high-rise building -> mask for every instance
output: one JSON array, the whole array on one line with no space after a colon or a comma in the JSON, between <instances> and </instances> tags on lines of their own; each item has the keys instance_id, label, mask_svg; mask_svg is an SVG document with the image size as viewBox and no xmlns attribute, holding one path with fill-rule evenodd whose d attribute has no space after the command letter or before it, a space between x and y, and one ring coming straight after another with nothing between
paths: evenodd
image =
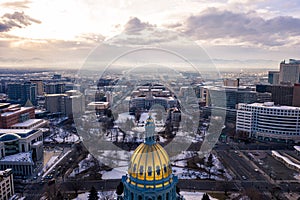
<instances>
[{"instance_id":1,"label":"high-rise building","mask_svg":"<svg viewBox=\"0 0 300 200\"><path fill-rule=\"evenodd\" d=\"M259 84L261 85L256 85L256 91L260 93L266 93L264 92L271 93L272 97L272 103L273 101L275 105L281 105L292 106L293 102L293 94L294 86L288 85L265 85Z\"/></svg>"},{"instance_id":2,"label":"high-rise building","mask_svg":"<svg viewBox=\"0 0 300 200\"><path fill-rule=\"evenodd\" d=\"M293 94L293 104L291 105L298 107L300 107L300 84L296 84L294 85Z\"/></svg>"},{"instance_id":3,"label":"high-rise building","mask_svg":"<svg viewBox=\"0 0 300 200\"><path fill-rule=\"evenodd\" d=\"M37 101L37 87L35 83L30 82L26 82L22 84L21 102L23 104L25 104L29 99L33 105L36 105Z\"/></svg>"},{"instance_id":4,"label":"high-rise building","mask_svg":"<svg viewBox=\"0 0 300 200\"><path fill-rule=\"evenodd\" d=\"M18 82L14 82L12 83L8 83L7 86L7 94L9 99L11 100L20 101L21 99L22 88L22 84Z\"/></svg>"},{"instance_id":5,"label":"high-rise building","mask_svg":"<svg viewBox=\"0 0 300 200\"><path fill-rule=\"evenodd\" d=\"M297 143L300 142L300 107L282 106L275 106L273 102L266 102L264 103L242 104L238 104L237 116L236 123L236 130L238 134L241 134L258 139L258 140L271 141L284 142L288 143L293 142Z\"/></svg>"},{"instance_id":6,"label":"high-rise building","mask_svg":"<svg viewBox=\"0 0 300 200\"><path fill-rule=\"evenodd\" d=\"M13 174L12 169L5 169L7 170L0 171L0 198L4 200L7 200L14 195L14 189L13 178Z\"/></svg>"},{"instance_id":7,"label":"high-rise building","mask_svg":"<svg viewBox=\"0 0 300 200\"><path fill-rule=\"evenodd\" d=\"M59 114L71 118L73 115L73 113L79 113L83 112L84 108L84 97L79 91L71 90L72 91L67 91L66 94L46 94L45 97L45 106L47 111L53 114Z\"/></svg>"},{"instance_id":8,"label":"high-rise building","mask_svg":"<svg viewBox=\"0 0 300 200\"><path fill-rule=\"evenodd\" d=\"M61 82L57 83L49 83L45 84L45 85L44 88L45 86L44 90L46 94L63 94L65 91L65 83L60 83Z\"/></svg>"},{"instance_id":9,"label":"high-rise building","mask_svg":"<svg viewBox=\"0 0 300 200\"><path fill-rule=\"evenodd\" d=\"M239 78L235 79L227 79L229 78L223 80L224 86L235 87L239 87L240 81L240 79Z\"/></svg>"},{"instance_id":10,"label":"high-rise building","mask_svg":"<svg viewBox=\"0 0 300 200\"><path fill-rule=\"evenodd\" d=\"M36 105L37 101L37 88L36 84L28 81L26 82L19 82L9 83L7 86L7 94L10 101L17 103L24 104L29 100L31 101L33 105Z\"/></svg>"},{"instance_id":11,"label":"high-rise building","mask_svg":"<svg viewBox=\"0 0 300 200\"><path fill-rule=\"evenodd\" d=\"M290 84L299 83L300 81L300 60L290 59L289 58L289 63L287 63L284 61L283 60L280 64L279 84Z\"/></svg>"},{"instance_id":12,"label":"high-rise building","mask_svg":"<svg viewBox=\"0 0 300 200\"><path fill-rule=\"evenodd\" d=\"M65 104L64 97L68 96L65 94L46 94L45 97L45 106L47 111L51 113L59 113L64 115L66 112L65 108Z\"/></svg>"},{"instance_id":13,"label":"high-rise building","mask_svg":"<svg viewBox=\"0 0 300 200\"><path fill-rule=\"evenodd\" d=\"M42 80L36 79L32 79L34 80L30 80L31 82L36 84L37 88L37 95L42 96L44 93L44 84Z\"/></svg>"},{"instance_id":14,"label":"high-rise building","mask_svg":"<svg viewBox=\"0 0 300 200\"><path fill-rule=\"evenodd\" d=\"M278 71L269 71L268 74L268 83L273 84L279 84L279 76L280 72Z\"/></svg>"},{"instance_id":15,"label":"high-rise building","mask_svg":"<svg viewBox=\"0 0 300 200\"><path fill-rule=\"evenodd\" d=\"M226 108L235 109L237 104L240 103L253 103L257 101L257 93L250 88L246 88L228 87L209 87L208 90L209 95L206 95L207 100L208 104L217 107L221 107Z\"/></svg>"}]
</instances>

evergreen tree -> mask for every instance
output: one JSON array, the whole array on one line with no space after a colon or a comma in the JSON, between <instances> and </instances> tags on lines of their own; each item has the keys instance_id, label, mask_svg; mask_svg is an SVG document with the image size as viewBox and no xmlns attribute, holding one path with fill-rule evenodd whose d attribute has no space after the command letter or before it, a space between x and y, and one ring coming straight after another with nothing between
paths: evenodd
<instances>
[{"instance_id":1,"label":"evergreen tree","mask_svg":"<svg viewBox=\"0 0 300 200\"><path fill-rule=\"evenodd\" d=\"M98 200L99 199L97 190L96 190L94 186L93 186L90 191L90 194L88 196L88 200Z\"/></svg>"},{"instance_id":2,"label":"evergreen tree","mask_svg":"<svg viewBox=\"0 0 300 200\"><path fill-rule=\"evenodd\" d=\"M208 194L206 193L205 193L202 198L202 200L210 200L210 198Z\"/></svg>"},{"instance_id":3,"label":"evergreen tree","mask_svg":"<svg viewBox=\"0 0 300 200\"><path fill-rule=\"evenodd\" d=\"M117 187L116 191L117 195L122 195L124 191L124 186L122 182L121 181Z\"/></svg>"}]
</instances>

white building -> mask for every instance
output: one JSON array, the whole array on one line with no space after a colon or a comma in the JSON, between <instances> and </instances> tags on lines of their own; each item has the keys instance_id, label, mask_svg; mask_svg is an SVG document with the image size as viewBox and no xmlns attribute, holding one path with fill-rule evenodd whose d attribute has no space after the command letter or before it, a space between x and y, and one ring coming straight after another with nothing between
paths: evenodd
<instances>
[{"instance_id":1,"label":"white building","mask_svg":"<svg viewBox=\"0 0 300 200\"><path fill-rule=\"evenodd\" d=\"M13 176L12 169L5 169L7 170L0 171L0 199L3 200L7 200L12 196L14 195L14 191Z\"/></svg>"},{"instance_id":2,"label":"white building","mask_svg":"<svg viewBox=\"0 0 300 200\"><path fill-rule=\"evenodd\" d=\"M25 176L27 177L32 175L35 166L35 162L42 161L43 157L43 134L41 130L12 129L0 129L0 170L4 170L8 168L12 169L15 176L19 176L20 177Z\"/></svg>"},{"instance_id":3,"label":"white building","mask_svg":"<svg viewBox=\"0 0 300 200\"><path fill-rule=\"evenodd\" d=\"M291 142L300 143L300 107L282 106L274 106L274 102L265 102L267 103L238 104L237 116L236 125L236 129L237 133L243 133L247 134L251 137L261 140L268 141L287 142Z\"/></svg>"}]
</instances>

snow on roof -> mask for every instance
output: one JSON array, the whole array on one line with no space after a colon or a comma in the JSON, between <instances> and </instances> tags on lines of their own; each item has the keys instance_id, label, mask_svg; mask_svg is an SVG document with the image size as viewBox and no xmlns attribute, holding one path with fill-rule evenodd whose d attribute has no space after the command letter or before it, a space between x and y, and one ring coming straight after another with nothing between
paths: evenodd
<instances>
[{"instance_id":1,"label":"snow on roof","mask_svg":"<svg viewBox=\"0 0 300 200\"><path fill-rule=\"evenodd\" d=\"M300 169L300 165L295 163L288 158L284 156L281 155L281 154L276 151L272 150L272 155L281 159L286 163L289 165L296 167L299 171Z\"/></svg>"},{"instance_id":2,"label":"snow on roof","mask_svg":"<svg viewBox=\"0 0 300 200\"><path fill-rule=\"evenodd\" d=\"M41 123L44 121L41 119L29 119L23 122L14 124L12 127L30 127L28 126L36 125L36 123Z\"/></svg>"},{"instance_id":3,"label":"snow on roof","mask_svg":"<svg viewBox=\"0 0 300 200\"><path fill-rule=\"evenodd\" d=\"M34 130L28 129L0 129L0 134L12 133L19 134L27 134L33 131Z\"/></svg>"},{"instance_id":4,"label":"snow on roof","mask_svg":"<svg viewBox=\"0 0 300 200\"><path fill-rule=\"evenodd\" d=\"M261 103L253 103L251 104L247 104L245 105L252 106L266 108L277 109L292 110L300 110L300 107L286 106L278 106L269 104ZM265 103L269 103L271 102L267 102Z\"/></svg>"},{"instance_id":5,"label":"snow on roof","mask_svg":"<svg viewBox=\"0 0 300 200\"><path fill-rule=\"evenodd\" d=\"M295 149L300 152L300 146L294 146Z\"/></svg>"},{"instance_id":6,"label":"snow on roof","mask_svg":"<svg viewBox=\"0 0 300 200\"><path fill-rule=\"evenodd\" d=\"M4 117L17 113L27 110L29 110L33 107L20 107L20 109L14 111L10 111L2 113L1 116Z\"/></svg>"},{"instance_id":7,"label":"snow on roof","mask_svg":"<svg viewBox=\"0 0 300 200\"><path fill-rule=\"evenodd\" d=\"M0 162L25 162L33 164L33 162L31 152L24 152L20 153L12 155L6 156L0 160Z\"/></svg>"},{"instance_id":8,"label":"snow on roof","mask_svg":"<svg viewBox=\"0 0 300 200\"><path fill-rule=\"evenodd\" d=\"M31 145L37 145L37 146L44 143L42 142L44 141L37 141Z\"/></svg>"}]
</instances>

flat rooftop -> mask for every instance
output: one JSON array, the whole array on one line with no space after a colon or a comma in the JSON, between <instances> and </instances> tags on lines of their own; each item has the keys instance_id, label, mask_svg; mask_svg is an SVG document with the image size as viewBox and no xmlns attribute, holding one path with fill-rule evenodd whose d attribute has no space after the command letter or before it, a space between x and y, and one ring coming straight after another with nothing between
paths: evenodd
<instances>
[{"instance_id":1,"label":"flat rooftop","mask_svg":"<svg viewBox=\"0 0 300 200\"><path fill-rule=\"evenodd\" d=\"M41 123L44 121L41 119L29 119L23 122L14 124L12 127L24 127L24 128L37 124Z\"/></svg>"},{"instance_id":2,"label":"flat rooftop","mask_svg":"<svg viewBox=\"0 0 300 200\"><path fill-rule=\"evenodd\" d=\"M10 111L2 113L1 116L4 117L12 115L20 112L32 109L32 107L19 107L21 108L14 111Z\"/></svg>"},{"instance_id":3,"label":"flat rooftop","mask_svg":"<svg viewBox=\"0 0 300 200\"><path fill-rule=\"evenodd\" d=\"M19 135L21 138L24 138L37 132L38 130L22 129L0 129L0 135L3 135L8 133L15 134Z\"/></svg>"},{"instance_id":4,"label":"flat rooftop","mask_svg":"<svg viewBox=\"0 0 300 200\"><path fill-rule=\"evenodd\" d=\"M31 152L24 152L20 153L12 155L6 156L0 160L0 162L24 162L33 164L33 162Z\"/></svg>"},{"instance_id":5,"label":"flat rooftop","mask_svg":"<svg viewBox=\"0 0 300 200\"><path fill-rule=\"evenodd\" d=\"M261 103L254 103L250 104L245 104L249 106L259 107L266 108L279 109L294 110L300 110L300 107L286 106L282 106L269 104ZM265 102L268 103L273 103L271 102Z\"/></svg>"}]
</instances>

